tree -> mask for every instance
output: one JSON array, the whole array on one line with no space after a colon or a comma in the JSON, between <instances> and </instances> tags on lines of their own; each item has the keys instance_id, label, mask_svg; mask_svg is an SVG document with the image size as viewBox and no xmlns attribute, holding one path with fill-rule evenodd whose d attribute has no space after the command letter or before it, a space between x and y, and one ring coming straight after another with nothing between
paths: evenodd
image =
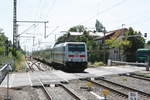
<instances>
[{"instance_id":1,"label":"tree","mask_svg":"<svg viewBox=\"0 0 150 100\"><path fill-rule=\"evenodd\" d=\"M75 26L69 29L69 32L83 32L87 29L82 25L78 25L76 26Z\"/></svg>"},{"instance_id":2,"label":"tree","mask_svg":"<svg viewBox=\"0 0 150 100\"><path fill-rule=\"evenodd\" d=\"M119 60L123 59L121 57L123 56L124 48L124 47L129 45L130 42L125 38L121 39L118 39L114 37L108 40L105 40L105 44L107 45L109 49L114 49L114 51L115 53L117 49L118 55L118 60ZM110 55L111 55L111 54L110 53Z\"/></svg>"},{"instance_id":3,"label":"tree","mask_svg":"<svg viewBox=\"0 0 150 100\"><path fill-rule=\"evenodd\" d=\"M114 38L113 38L109 40L105 40L106 46L107 44L109 48L111 48L116 47L121 48L125 46L128 46L130 42L126 39L120 40L118 40Z\"/></svg>"},{"instance_id":4,"label":"tree","mask_svg":"<svg viewBox=\"0 0 150 100\"><path fill-rule=\"evenodd\" d=\"M5 56L6 43L6 42L8 39L1 30L0 32L0 56Z\"/></svg>"},{"instance_id":5,"label":"tree","mask_svg":"<svg viewBox=\"0 0 150 100\"><path fill-rule=\"evenodd\" d=\"M88 52L88 59L90 62L101 61L103 60L103 51L101 50L102 48L102 46L96 42L94 37L89 35L89 32L85 30L85 28L83 28L85 26L82 26L82 29L84 29L83 33L82 35L77 35L73 36L75 35L70 35L67 40L67 41L72 42L85 42L87 46ZM66 41L67 34L64 34L64 35L58 38L57 43L64 42ZM80 27L75 27L77 26L70 28L69 30L73 32L77 32L75 31Z\"/></svg>"},{"instance_id":6,"label":"tree","mask_svg":"<svg viewBox=\"0 0 150 100\"><path fill-rule=\"evenodd\" d=\"M103 32L104 26L101 24L103 23L101 23L97 20L96 19L95 29L96 27L96 32Z\"/></svg>"},{"instance_id":7,"label":"tree","mask_svg":"<svg viewBox=\"0 0 150 100\"><path fill-rule=\"evenodd\" d=\"M136 60L136 53L137 49L142 48L144 48L145 43L145 39L141 36L141 32L137 32L133 30L134 29L130 27L126 33L127 39L129 41L129 45L128 46L124 46L124 53L126 57L126 61L135 62ZM134 35L138 35L139 36L134 36ZM130 37L131 36L133 37Z\"/></svg>"}]
</instances>

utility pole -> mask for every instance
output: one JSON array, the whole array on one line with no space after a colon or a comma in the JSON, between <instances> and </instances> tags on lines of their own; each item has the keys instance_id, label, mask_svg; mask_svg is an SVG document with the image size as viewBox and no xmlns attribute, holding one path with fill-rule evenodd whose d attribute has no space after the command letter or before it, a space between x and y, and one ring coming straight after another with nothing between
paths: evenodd
<instances>
[{"instance_id":1,"label":"utility pole","mask_svg":"<svg viewBox=\"0 0 150 100\"><path fill-rule=\"evenodd\" d=\"M46 23L47 23L49 22L44 22L44 38L46 38Z\"/></svg>"},{"instance_id":2,"label":"utility pole","mask_svg":"<svg viewBox=\"0 0 150 100\"><path fill-rule=\"evenodd\" d=\"M15 49L17 41L16 37L17 35L17 0L14 0L13 4L14 2L14 4L13 8L14 6L13 11L13 54L15 57Z\"/></svg>"},{"instance_id":3,"label":"utility pole","mask_svg":"<svg viewBox=\"0 0 150 100\"><path fill-rule=\"evenodd\" d=\"M104 57L103 60L105 64L106 62L106 48L105 41L105 37L106 31L104 26L104 33L103 31L104 35L104 41L103 39L104 43L103 42L104 50Z\"/></svg>"},{"instance_id":4,"label":"utility pole","mask_svg":"<svg viewBox=\"0 0 150 100\"><path fill-rule=\"evenodd\" d=\"M33 47L34 45L35 37L33 35Z\"/></svg>"},{"instance_id":5,"label":"utility pole","mask_svg":"<svg viewBox=\"0 0 150 100\"><path fill-rule=\"evenodd\" d=\"M122 45L121 48L119 45L119 60L122 61L123 61L124 58L123 57ZM124 36L125 36L125 33L124 28L125 24L122 24L122 29L121 27L122 30L121 35Z\"/></svg>"}]
</instances>

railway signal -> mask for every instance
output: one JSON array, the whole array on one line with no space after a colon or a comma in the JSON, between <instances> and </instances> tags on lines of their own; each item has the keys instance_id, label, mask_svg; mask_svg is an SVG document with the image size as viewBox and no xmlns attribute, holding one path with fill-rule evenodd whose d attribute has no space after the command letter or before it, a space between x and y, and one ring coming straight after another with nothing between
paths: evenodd
<instances>
[{"instance_id":1,"label":"railway signal","mask_svg":"<svg viewBox=\"0 0 150 100\"><path fill-rule=\"evenodd\" d=\"M147 33L144 33L144 37L147 37Z\"/></svg>"}]
</instances>

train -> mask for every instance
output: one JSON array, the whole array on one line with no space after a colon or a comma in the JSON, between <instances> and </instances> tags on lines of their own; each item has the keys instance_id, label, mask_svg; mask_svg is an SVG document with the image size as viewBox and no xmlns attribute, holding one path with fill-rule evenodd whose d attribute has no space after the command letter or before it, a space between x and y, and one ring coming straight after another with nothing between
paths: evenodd
<instances>
[{"instance_id":1,"label":"train","mask_svg":"<svg viewBox=\"0 0 150 100\"><path fill-rule=\"evenodd\" d=\"M150 54L150 49L146 48L139 48L141 49L137 49L136 54L136 61L140 63L141 62L146 63L144 62L148 62Z\"/></svg>"},{"instance_id":2,"label":"train","mask_svg":"<svg viewBox=\"0 0 150 100\"><path fill-rule=\"evenodd\" d=\"M65 70L65 71L74 72L82 72L87 68L88 62L87 48L85 43L83 42L64 42L66 43L62 43L54 45L52 48L44 50L39 51L35 51L33 54L33 57L38 60L43 61L47 63L48 63L55 68L59 68Z\"/></svg>"}]
</instances>

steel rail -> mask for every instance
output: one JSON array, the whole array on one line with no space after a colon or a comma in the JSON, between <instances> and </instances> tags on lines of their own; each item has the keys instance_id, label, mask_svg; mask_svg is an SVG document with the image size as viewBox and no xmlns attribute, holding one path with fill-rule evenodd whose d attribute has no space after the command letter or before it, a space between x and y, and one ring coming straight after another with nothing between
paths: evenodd
<instances>
[{"instance_id":1,"label":"steel rail","mask_svg":"<svg viewBox=\"0 0 150 100\"><path fill-rule=\"evenodd\" d=\"M142 77L144 76L132 75L123 75L125 76L135 78L143 80L150 81L150 78Z\"/></svg>"},{"instance_id":2,"label":"steel rail","mask_svg":"<svg viewBox=\"0 0 150 100\"><path fill-rule=\"evenodd\" d=\"M150 80L150 76L146 76L134 73L130 74L133 75L134 75L146 78L149 78Z\"/></svg>"},{"instance_id":3,"label":"steel rail","mask_svg":"<svg viewBox=\"0 0 150 100\"><path fill-rule=\"evenodd\" d=\"M52 100L52 97L51 96L45 87L41 80L39 80L40 83L42 87L42 89L44 92L48 100Z\"/></svg>"},{"instance_id":4,"label":"steel rail","mask_svg":"<svg viewBox=\"0 0 150 100\"><path fill-rule=\"evenodd\" d=\"M57 84L60 86L65 90L72 96L77 100L84 100L82 99L78 96L72 92L72 91L62 84Z\"/></svg>"}]
</instances>

